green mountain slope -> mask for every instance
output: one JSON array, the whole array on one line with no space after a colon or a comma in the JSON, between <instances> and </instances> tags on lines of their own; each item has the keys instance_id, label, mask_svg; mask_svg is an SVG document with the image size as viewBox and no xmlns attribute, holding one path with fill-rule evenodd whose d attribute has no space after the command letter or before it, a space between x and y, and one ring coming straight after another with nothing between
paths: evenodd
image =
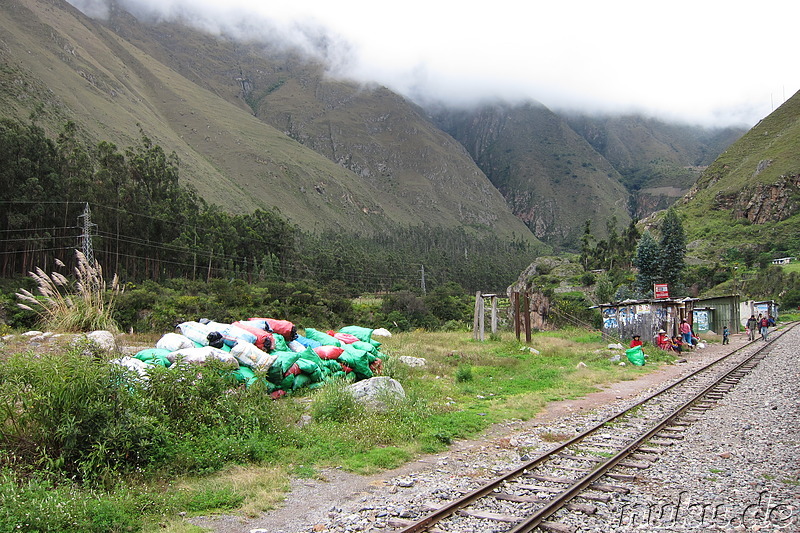
<instances>
[{"instance_id":1,"label":"green mountain slope","mask_svg":"<svg viewBox=\"0 0 800 533\"><path fill-rule=\"evenodd\" d=\"M702 171L707 166L728 146L747 131L743 128L706 128L695 126L666 123L660 120L634 115L612 116L575 115L566 116L571 127L582 136L602 155L612 164L622 177L622 182L631 193L631 213L638 218L642 218L658 210L667 208L687 193Z\"/></svg>"},{"instance_id":2,"label":"green mountain slope","mask_svg":"<svg viewBox=\"0 0 800 533\"><path fill-rule=\"evenodd\" d=\"M0 14L0 25L4 30L0 54L0 81L5 115L25 118L32 110L39 109L39 120L55 132L64 120L75 120L93 140L110 140L122 146L132 145L141 130L168 151L175 151L182 160L182 177L197 188L204 198L234 212L272 207L306 230L328 229L345 232L370 232L400 225L425 224L437 227L471 226L480 232L506 237L513 235L537 243L524 224L511 214L500 195L462 149L453 152L446 144L449 138L434 128L411 104L381 88L364 97L362 117L335 130L323 142L356 146L367 138L380 149L368 170L335 158L331 159L298 141L254 113L247 100L254 94L269 94L276 82L264 73L283 71L285 85L302 87L309 81L301 77L314 71L286 74L287 63L272 64L254 48L171 24L146 25L119 11L105 24L89 19L63 1L19 0L6 3ZM356 85L332 84L348 101L365 94ZM302 113L318 108L311 100L300 98L294 120L305 120ZM404 142L409 134L421 141L410 148ZM285 114L260 113L273 120ZM402 124L403 135L399 136L391 129ZM314 80L320 92L325 92L324 83ZM331 121L319 123L322 130L330 127ZM357 154L358 150L346 148L345 154ZM296 93L284 90L289 101ZM359 139L346 125L362 135Z\"/></svg>"},{"instance_id":3,"label":"green mountain slope","mask_svg":"<svg viewBox=\"0 0 800 533\"><path fill-rule=\"evenodd\" d=\"M537 237L558 246L576 248L586 220L592 220L594 233L604 235L607 220L616 217L620 227L627 225L630 219L627 210L629 195L621 183L621 177L612 166L561 118L540 104L510 105L499 103L470 110L438 110L434 112L435 122L462 143L492 182L503 194L515 214L525 221Z\"/></svg>"},{"instance_id":4,"label":"green mountain slope","mask_svg":"<svg viewBox=\"0 0 800 533\"><path fill-rule=\"evenodd\" d=\"M691 241L690 249L694 255L709 259L718 259L721 253L731 260L747 259L755 254L764 254L768 257L797 254L800 250L800 92L798 92L726 150L706 169L679 206Z\"/></svg>"}]
</instances>

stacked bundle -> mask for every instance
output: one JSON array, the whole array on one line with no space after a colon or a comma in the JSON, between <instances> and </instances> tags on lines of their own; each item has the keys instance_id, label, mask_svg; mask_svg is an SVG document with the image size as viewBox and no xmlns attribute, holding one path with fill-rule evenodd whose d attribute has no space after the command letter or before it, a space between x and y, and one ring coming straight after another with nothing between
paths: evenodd
<instances>
[{"instance_id":1,"label":"stacked bundle","mask_svg":"<svg viewBox=\"0 0 800 533\"><path fill-rule=\"evenodd\" d=\"M353 381L370 378L381 372L386 355L379 351L381 343L373 339L372 335L391 336L387 329L376 330L358 326L348 326L336 331L323 332L312 328L305 328L304 335L299 335L296 326L289 321L266 318L252 318L225 324L206 319L181 323L177 327L178 332L165 334L153 348L140 351L134 356L113 361L136 370L146 379L146 368L152 364L172 368L186 368L190 365L201 365L210 360L221 361L230 368L237 381L249 386L261 379L274 398L302 388L317 388L330 378L339 377Z\"/></svg>"}]
</instances>

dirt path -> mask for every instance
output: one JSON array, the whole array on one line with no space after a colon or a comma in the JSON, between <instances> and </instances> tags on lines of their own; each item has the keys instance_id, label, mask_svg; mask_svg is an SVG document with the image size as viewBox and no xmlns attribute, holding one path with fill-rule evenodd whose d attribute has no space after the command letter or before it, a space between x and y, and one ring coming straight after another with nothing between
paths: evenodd
<instances>
[{"instance_id":1,"label":"dirt path","mask_svg":"<svg viewBox=\"0 0 800 533\"><path fill-rule=\"evenodd\" d=\"M369 476L361 476L334 469L323 470L319 479L293 479L291 492L286 495L286 506L253 519L227 515L192 518L190 522L216 533L294 533L300 531L325 531L323 524L332 510L357 509L372 494L378 491L392 491L391 480L434 468L439 461L459 455L465 455L537 426L549 424L558 419L580 412L586 412L607 404L635 396L664 382L681 376L745 344L747 340L743 335L733 335L730 345L713 344L686 354L685 362L662 366L657 370L633 380L614 383L578 399L552 402L531 420L506 422L494 425L477 439L456 442L445 453L423 456L396 469Z\"/></svg>"}]
</instances>

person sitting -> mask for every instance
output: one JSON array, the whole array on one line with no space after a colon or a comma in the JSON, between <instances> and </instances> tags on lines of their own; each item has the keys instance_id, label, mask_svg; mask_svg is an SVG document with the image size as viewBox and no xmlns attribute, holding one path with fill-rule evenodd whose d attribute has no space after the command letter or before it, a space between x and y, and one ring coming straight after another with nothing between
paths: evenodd
<instances>
[{"instance_id":1,"label":"person sitting","mask_svg":"<svg viewBox=\"0 0 800 533\"><path fill-rule=\"evenodd\" d=\"M671 347L670 345L671 350L679 354L682 352L683 344L684 344L681 339L680 337L674 336L671 339Z\"/></svg>"},{"instance_id":2,"label":"person sitting","mask_svg":"<svg viewBox=\"0 0 800 533\"><path fill-rule=\"evenodd\" d=\"M665 330L661 329L663 330L659 330L658 335L656 339L656 344L660 349L665 350L671 350L671 340L666 334Z\"/></svg>"},{"instance_id":3,"label":"person sitting","mask_svg":"<svg viewBox=\"0 0 800 533\"><path fill-rule=\"evenodd\" d=\"M630 345L630 348L633 348L637 346L641 346L644 344L641 340L640 335L633 335Z\"/></svg>"}]
</instances>

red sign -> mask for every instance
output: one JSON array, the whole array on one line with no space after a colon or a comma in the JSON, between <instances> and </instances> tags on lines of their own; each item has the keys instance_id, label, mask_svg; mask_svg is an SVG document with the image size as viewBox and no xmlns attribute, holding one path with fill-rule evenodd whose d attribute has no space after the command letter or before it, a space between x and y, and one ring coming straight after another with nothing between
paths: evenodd
<instances>
[{"instance_id":1,"label":"red sign","mask_svg":"<svg viewBox=\"0 0 800 533\"><path fill-rule=\"evenodd\" d=\"M654 284L654 297L657 299L665 298L669 298L668 285L666 284Z\"/></svg>"}]
</instances>

